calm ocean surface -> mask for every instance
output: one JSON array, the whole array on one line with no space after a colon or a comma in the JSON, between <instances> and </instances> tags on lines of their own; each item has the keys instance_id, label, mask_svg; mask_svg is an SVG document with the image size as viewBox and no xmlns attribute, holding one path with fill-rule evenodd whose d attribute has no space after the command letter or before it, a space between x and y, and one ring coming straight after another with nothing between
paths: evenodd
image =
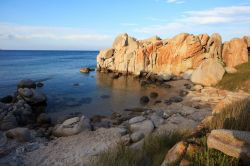
<instances>
[{"instance_id":1,"label":"calm ocean surface","mask_svg":"<svg viewBox=\"0 0 250 166\"><path fill-rule=\"evenodd\" d=\"M30 79L43 82L45 86L40 89L45 92L48 98L48 106L46 111L51 115L66 114L74 112L82 112L85 116L102 115L110 114L115 111L123 111L125 108L136 107L140 106L139 100L142 95L147 95L152 89L141 88L138 81L136 81L131 77L121 77L116 80L111 79L111 77L106 74L92 72L89 74L83 74L78 71L82 67L90 67L95 68L96 62L97 51L1 51L0 52L0 97L15 93L17 82L22 79ZM158 91L162 93L161 89L154 89L154 91ZM73 86L77 83L80 86Z\"/></svg>"}]
</instances>

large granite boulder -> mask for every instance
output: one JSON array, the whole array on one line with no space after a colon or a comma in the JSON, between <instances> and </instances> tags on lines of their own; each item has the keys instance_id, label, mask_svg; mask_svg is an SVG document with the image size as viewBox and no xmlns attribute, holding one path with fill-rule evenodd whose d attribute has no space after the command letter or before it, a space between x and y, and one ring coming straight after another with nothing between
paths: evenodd
<instances>
[{"instance_id":1,"label":"large granite boulder","mask_svg":"<svg viewBox=\"0 0 250 166\"><path fill-rule=\"evenodd\" d=\"M217 59L209 59L205 61L193 72L191 79L191 81L197 84L200 84L205 86L209 86L216 85L222 78L225 72L225 70L221 64L219 63Z\"/></svg>"},{"instance_id":2,"label":"large granite boulder","mask_svg":"<svg viewBox=\"0 0 250 166\"><path fill-rule=\"evenodd\" d=\"M225 42L223 48L223 52L222 54L224 63L227 65L225 66L234 67L240 64L248 62L248 54L247 43L243 40L245 39L235 38L229 41L230 42Z\"/></svg>"},{"instance_id":3,"label":"large granite boulder","mask_svg":"<svg viewBox=\"0 0 250 166\"><path fill-rule=\"evenodd\" d=\"M219 129L217 130L212 130L211 134L208 136L207 143L208 147L211 148L216 149L230 156L242 159L244 163L250 163L250 132L234 130L231 130Z\"/></svg>"},{"instance_id":4,"label":"large granite boulder","mask_svg":"<svg viewBox=\"0 0 250 166\"><path fill-rule=\"evenodd\" d=\"M211 58L217 58L218 60L222 60L222 39L220 35L221 34L215 33L213 34L212 34L208 42L206 47L207 51L209 54Z\"/></svg>"},{"instance_id":5,"label":"large granite boulder","mask_svg":"<svg viewBox=\"0 0 250 166\"><path fill-rule=\"evenodd\" d=\"M63 123L58 125L54 127L53 132L52 132L54 136L61 137L69 136L78 134L79 133L85 130L90 130L90 120L83 116L81 117L76 117L65 120Z\"/></svg>"}]
</instances>

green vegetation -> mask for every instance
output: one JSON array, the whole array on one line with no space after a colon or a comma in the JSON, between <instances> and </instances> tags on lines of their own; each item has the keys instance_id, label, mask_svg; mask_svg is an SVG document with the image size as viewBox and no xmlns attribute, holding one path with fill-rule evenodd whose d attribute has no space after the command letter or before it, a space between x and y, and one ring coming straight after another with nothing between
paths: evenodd
<instances>
[{"instance_id":1,"label":"green vegetation","mask_svg":"<svg viewBox=\"0 0 250 166\"><path fill-rule=\"evenodd\" d=\"M178 142L185 136L183 135L185 134L176 132L177 133L168 134L156 135L152 135L146 138L143 146L141 150L133 150L126 146L122 144L117 144L116 148L109 149L104 152L91 161L91 165L96 166L96 165L101 166L118 166L116 165L123 166L157 166L161 165L162 161L163 161L166 154L169 149Z\"/></svg>"},{"instance_id":2,"label":"green vegetation","mask_svg":"<svg viewBox=\"0 0 250 166\"><path fill-rule=\"evenodd\" d=\"M231 103L231 104L226 106L221 112L217 114L213 117L209 127L211 130L214 129L232 129L246 131L250 131L250 125L249 121L250 117L250 100L249 98L244 100Z\"/></svg>"},{"instance_id":3,"label":"green vegetation","mask_svg":"<svg viewBox=\"0 0 250 166\"><path fill-rule=\"evenodd\" d=\"M198 140L201 144L201 150L197 153L196 153L192 156L185 156L184 158L190 161L192 166L239 166L240 164L239 160L235 158L228 156L221 152L213 149L209 149L207 146L206 142L206 137L203 137Z\"/></svg>"},{"instance_id":4,"label":"green vegetation","mask_svg":"<svg viewBox=\"0 0 250 166\"><path fill-rule=\"evenodd\" d=\"M250 61L247 63L245 63L240 65L236 67L237 71L237 73L231 74L226 73L223 78L219 83L217 86L217 87L228 90L234 91L239 90L243 90L250 93Z\"/></svg>"}]
</instances>

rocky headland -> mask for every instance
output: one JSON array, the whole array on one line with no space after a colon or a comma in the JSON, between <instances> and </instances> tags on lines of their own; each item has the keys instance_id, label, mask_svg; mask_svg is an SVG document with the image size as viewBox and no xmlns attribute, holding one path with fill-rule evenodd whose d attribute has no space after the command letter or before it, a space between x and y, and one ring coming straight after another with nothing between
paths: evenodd
<instances>
[{"instance_id":1,"label":"rocky headland","mask_svg":"<svg viewBox=\"0 0 250 166\"><path fill-rule=\"evenodd\" d=\"M90 161L94 160L100 154L120 143L133 150L138 150L142 148L146 139L151 135L160 135L177 131L188 132L188 138L179 142L169 150L162 162L162 166L178 162L179 165L192 165L183 156L196 146L195 140L202 136L208 137L207 143L210 148L216 149L228 155L242 159L244 164L249 161L250 140L248 131L229 130L221 129L209 131L207 124L211 123L217 114L221 113L228 105L238 101L249 100L250 94L242 90L232 91L220 89L214 86L222 80L225 73L237 73L237 65L248 63L250 42L250 37L236 38L223 43L220 34L209 35L205 34L196 36L191 34L183 33L172 38L163 40L158 37L154 37L144 40L138 40L125 34L119 35L115 40L111 49L101 50L97 58L97 71L105 73L114 80L124 77L131 77L140 82L141 87L160 87L167 92L171 89L171 94L162 97L154 91L140 98L141 108L130 108L130 106L122 112L114 112L109 116L98 115L91 117L87 117L81 114L67 116L54 123L49 118L43 108L46 107L46 95L38 90L44 84L36 83L31 80L23 80L18 83L16 94L1 99L0 110L1 143L0 148L0 165L90 165ZM92 69L82 68L81 73L89 73Z\"/></svg>"}]
</instances>

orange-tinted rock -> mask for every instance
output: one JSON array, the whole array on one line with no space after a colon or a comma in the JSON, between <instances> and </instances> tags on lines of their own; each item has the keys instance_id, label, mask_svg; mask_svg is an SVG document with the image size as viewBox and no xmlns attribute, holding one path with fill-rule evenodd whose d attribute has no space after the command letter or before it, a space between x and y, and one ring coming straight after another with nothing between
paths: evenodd
<instances>
[{"instance_id":1,"label":"orange-tinted rock","mask_svg":"<svg viewBox=\"0 0 250 166\"><path fill-rule=\"evenodd\" d=\"M234 67L240 64L248 62L248 56L247 43L243 40L245 39L235 38L229 41L230 42L225 42L223 48L223 55L222 53L224 63L227 65L225 66Z\"/></svg>"}]
</instances>

